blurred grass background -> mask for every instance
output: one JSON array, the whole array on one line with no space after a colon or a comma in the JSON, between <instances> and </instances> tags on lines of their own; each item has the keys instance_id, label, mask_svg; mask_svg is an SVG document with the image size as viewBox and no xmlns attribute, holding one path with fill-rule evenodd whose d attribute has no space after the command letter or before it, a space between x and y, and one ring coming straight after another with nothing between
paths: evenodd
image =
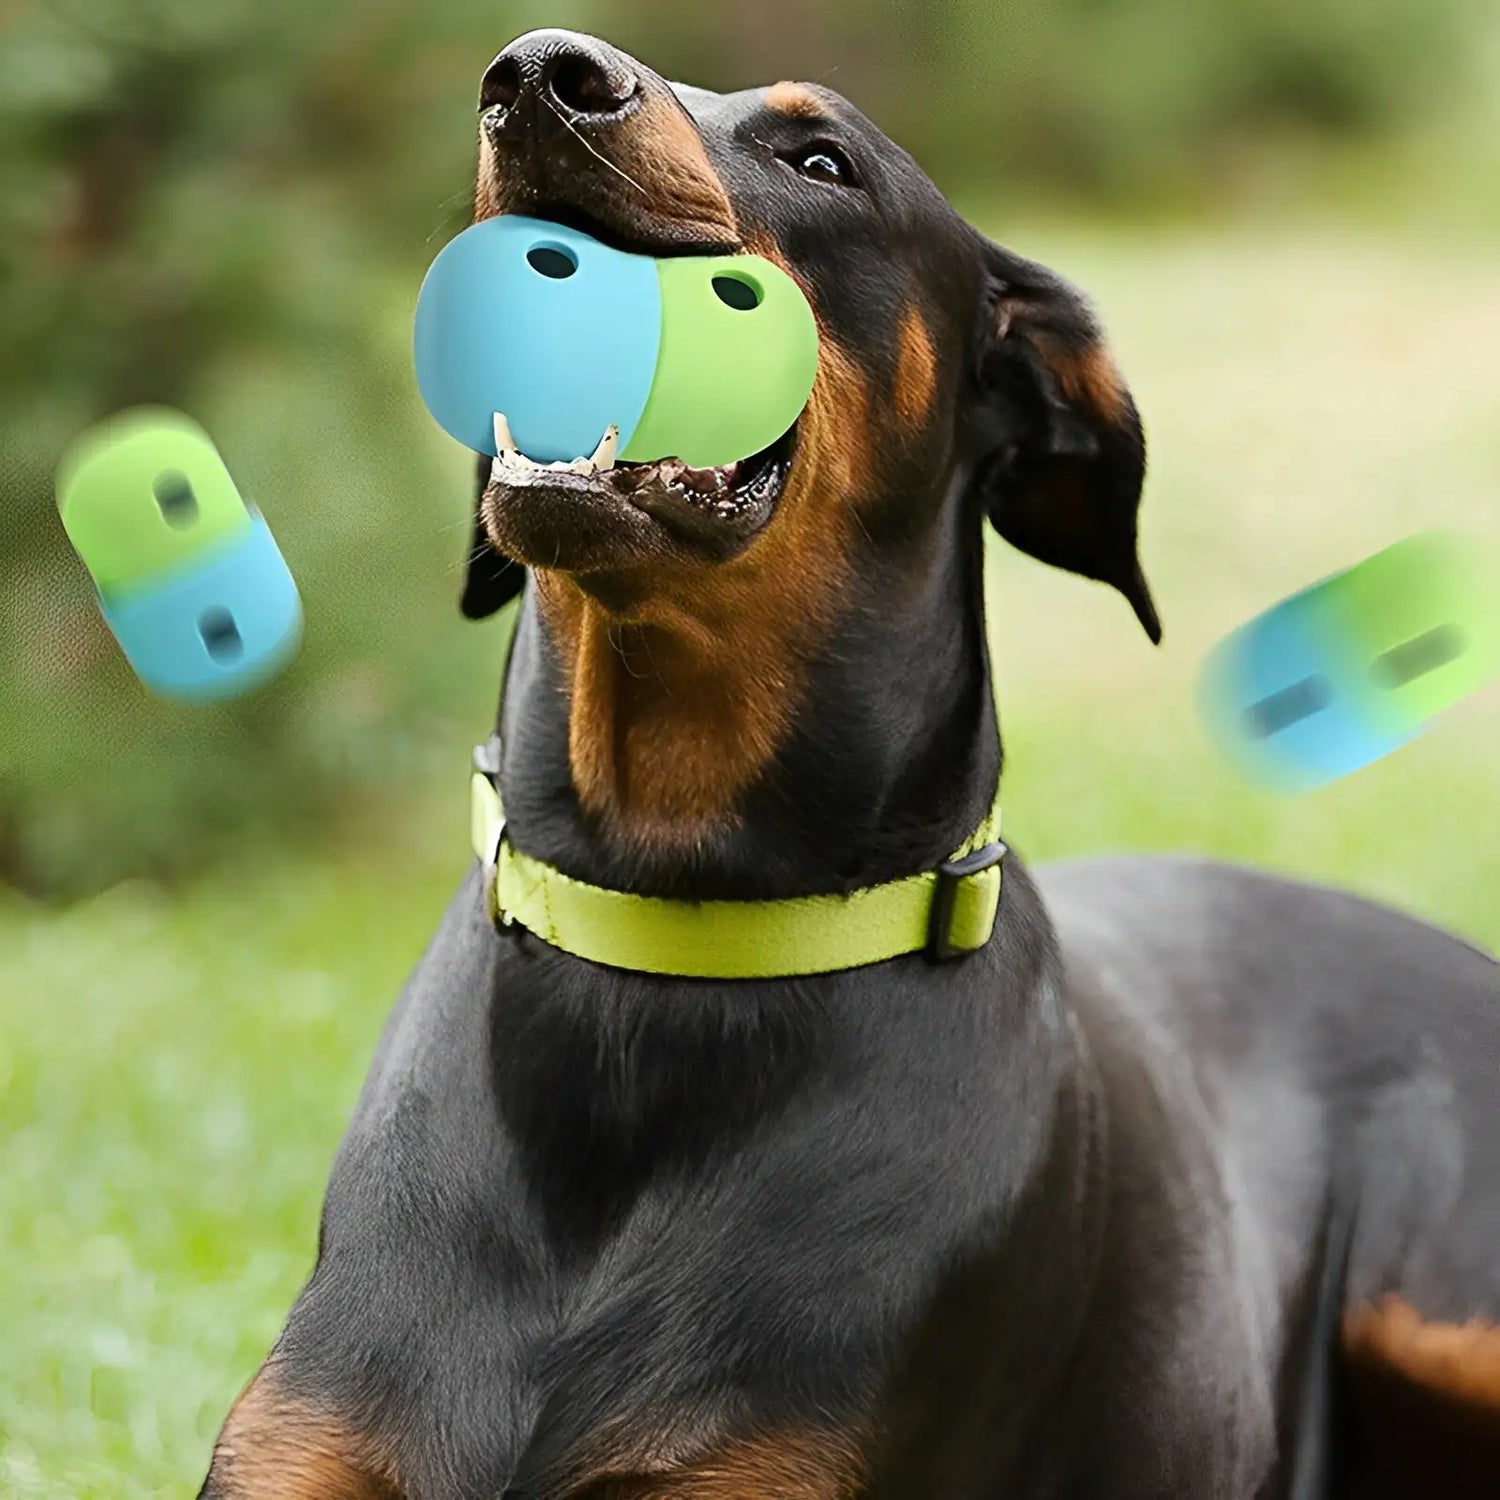
<instances>
[{"instance_id":1,"label":"blurred grass background","mask_svg":"<svg viewBox=\"0 0 1500 1500\"><path fill-rule=\"evenodd\" d=\"M1078 280L1099 301L1153 439L1143 538L1168 640L1154 652L1109 592L1011 557L1004 565L1009 833L1031 859L1096 849L1190 848L1346 884L1500 945L1500 705L1492 693L1463 706L1402 754L1317 795L1288 802L1239 782L1206 746L1190 705L1196 665L1222 633L1297 588L1423 526L1449 525L1500 548L1500 9L1468 0L1017 0L683 8L669 0L569 4L92 0L29 6L0 4L0 892L0 1495L133 1497L192 1493L222 1412L262 1356L311 1261L322 1180L382 1018L465 862L465 755L493 708L496 638L455 611L470 467L421 412L408 364L409 315L422 268L466 216L478 74L512 33L538 23L597 29L672 76L722 88L807 76L842 89L910 148L983 228ZM209 427L245 492L265 509L303 588L309 630L299 663L268 690L224 708L189 711L146 698L104 632L54 513L49 476L64 443L95 418L137 400L179 404Z\"/></svg>"}]
</instances>

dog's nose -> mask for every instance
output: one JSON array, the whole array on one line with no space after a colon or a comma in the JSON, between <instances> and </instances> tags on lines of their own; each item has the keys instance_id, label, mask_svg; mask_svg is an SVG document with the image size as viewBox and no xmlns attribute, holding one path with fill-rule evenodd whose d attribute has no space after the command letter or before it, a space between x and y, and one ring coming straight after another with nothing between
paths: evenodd
<instances>
[{"instance_id":1,"label":"dog's nose","mask_svg":"<svg viewBox=\"0 0 1500 1500\"><path fill-rule=\"evenodd\" d=\"M595 38L559 29L532 31L514 41L497 56L486 71L481 87L480 108L503 118L525 105L551 107L572 121L605 122L621 114L640 89L640 77L622 52Z\"/></svg>"}]
</instances>

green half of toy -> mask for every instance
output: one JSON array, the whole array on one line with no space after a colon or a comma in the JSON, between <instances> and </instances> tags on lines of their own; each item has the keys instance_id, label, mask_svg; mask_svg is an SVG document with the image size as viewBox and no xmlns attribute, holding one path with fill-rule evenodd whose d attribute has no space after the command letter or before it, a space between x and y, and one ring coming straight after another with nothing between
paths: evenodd
<instances>
[{"instance_id":1,"label":"green half of toy","mask_svg":"<svg viewBox=\"0 0 1500 1500\"><path fill-rule=\"evenodd\" d=\"M57 474L57 502L67 534L103 594L111 596L150 586L164 576L190 567L222 543L251 527L250 515L213 442L199 426L180 413L166 409L140 407L101 422L81 436L64 457Z\"/></svg>"},{"instance_id":2,"label":"green half of toy","mask_svg":"<svg viewBox=\"0 0 1500 1500\"><path fill-rule=\"evenodd\" d=\"M1500 670L1500 608L1493 565L1461 537L1432 531L1403 540L1352 569L1326 586L1355 652L1372 711L1381 722L1404 730L1445 710L1492 679Z\"/></svg>"},{"instance_id":3,"label":"green half of toy","mask_svg":"<svg viewBox=\"0 0 1500 1500\"><path fill-rule=\"evenodd\" d=\"M780 267L758 256L665 258L657 262L662 298L662 338L655 377L642 416L620 456L627 461L641 463L674 456L697 468L735 463L771 445L791 427L807 403L817 371L818 331L812 311L800 288Z\"/></svg>"}]
</instances>

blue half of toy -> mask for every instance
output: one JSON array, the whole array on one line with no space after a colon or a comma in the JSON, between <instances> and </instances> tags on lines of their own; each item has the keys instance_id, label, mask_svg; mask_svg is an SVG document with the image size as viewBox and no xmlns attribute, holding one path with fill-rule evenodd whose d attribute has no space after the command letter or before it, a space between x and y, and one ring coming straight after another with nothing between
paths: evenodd
<instances>
[{"instance_id":1,"label":"blue half of toy","mask_svg":"<svg viewBox=\"0 0 1500 1500\"><path fill-rule=\"evenodd\" d=\"M414 356L419 389L434 417L449 434L473 450L494 455L493 415L503 411L520 451L538 462L567 461L591 454L610 424L618 425L621 452L640 419L651 390L661 342L662 302L656 263L650 257L621 252L564 226L520 216L501 216L480 222L455 237L432 263L419 294L414 333Z\"/></svg>"},{"instance_id":2,"label":"blue half of toy","mask_svg":"<svg viewBox=\"0 0 1500 1500\"><path fill-rule=\"evenodd\" d=\"M231 697L249 690L274 673L294 653L300 638L302 614L297 588L264 518L253 513L249 531L205 556L200 565L166 575L158 585L100 600L101 611L138 676L155 693L196 702Z\"/></svg>"},{"instance_id":3,"label":"blue half of toy","mask_svg":"<svg viewBox=\"0 0 1500 1500\"><path fill-rule=\"evenodd\" d=\"M1357 771L1402 747L1414 737L1420 726L1401 729L1373 710L1367 662L1361 663L1356 643L1348 641L1347 622L1330 600L1326 586L1316 586L1281 603L1233 633L1209 654L1200 684L1199 698L1207 723L1224 750L1243 773L1280 791L1309 792Z\"/></svg>"}]
</instances>

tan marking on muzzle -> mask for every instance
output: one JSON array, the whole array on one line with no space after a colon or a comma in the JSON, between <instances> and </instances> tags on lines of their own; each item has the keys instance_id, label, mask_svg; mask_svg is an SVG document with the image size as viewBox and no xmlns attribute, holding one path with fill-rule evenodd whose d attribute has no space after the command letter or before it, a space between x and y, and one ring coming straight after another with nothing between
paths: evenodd
<instances>
[{"instance_id":1,"label":"tan marking on muzzle","mask_svg":"<svg viewBox=\"0 0 1500 1500\"><path fill-rule=\"evenodd\" d=\"M474 220L477 223L503 213L501 194L497 180L497 168L494 147L486 132L481 127L478 139L478 156L474 200Z\"/></svg>"},{"instance_id":2,"label":"tan marking on muzzle","mask_svg":"<svg viewBox=\"0 0 1500 1500\"><path fill-rule=\"evenodd\" d=\"M709 157L698 130L674 96L664 90L654 90L627 127L628 147L617 164L637 183L651 203L674 218L689 220L717 233L725 239L739 239L738 221L724 186Z\"/></svg>"}]
</instances>

